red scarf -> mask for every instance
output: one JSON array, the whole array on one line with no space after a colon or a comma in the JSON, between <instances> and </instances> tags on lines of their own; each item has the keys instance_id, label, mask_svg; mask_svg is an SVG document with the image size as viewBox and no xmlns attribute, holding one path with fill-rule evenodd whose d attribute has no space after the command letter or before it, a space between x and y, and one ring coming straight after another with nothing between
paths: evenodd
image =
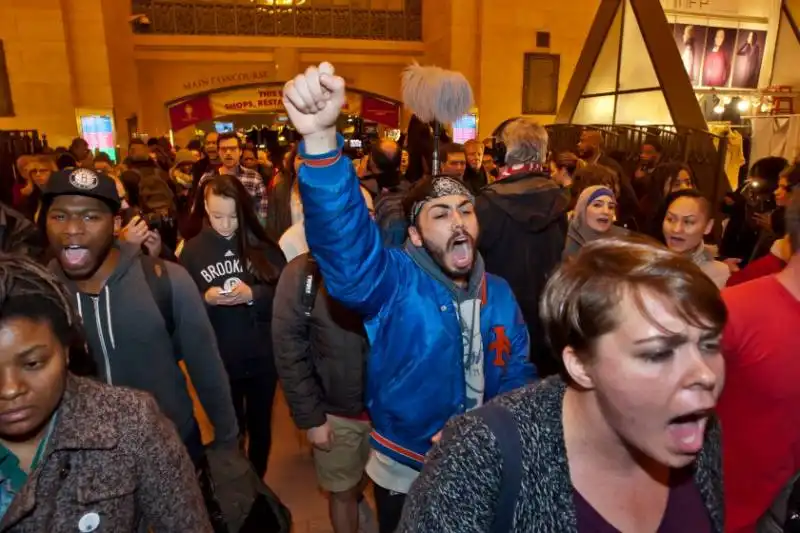
<instances>
[{"instance_id":1,"label":"red scarf","mask_svg":"<svg viewBox=\"0 0 800 533\"><path fill-rule=\"evenodd\" d=\"M500 181L514 175L537 173L544 173L544 165L537 163L529 163L527 164L506 166L503 169L495 180L496 181Z\"/></svg>"}]
</instances>

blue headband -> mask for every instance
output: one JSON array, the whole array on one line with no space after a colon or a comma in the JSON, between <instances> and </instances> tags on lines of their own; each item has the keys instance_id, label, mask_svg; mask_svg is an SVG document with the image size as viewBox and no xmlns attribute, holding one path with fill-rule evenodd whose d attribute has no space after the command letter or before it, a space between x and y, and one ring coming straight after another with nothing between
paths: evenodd
<instances>
[{"instance_id":1,"label":"blue headband","mask_svg":"<svg viewBox=\"0 0 800 533\"><path fill-rule=\"evenodd\" d=\"M615 198L614 192L610 189L605 187L601 187L595 191L591 194L587 201L587 206L589 205L596 199L603 196L610 196L611 198Z\"/></svg>"}]
</instances>

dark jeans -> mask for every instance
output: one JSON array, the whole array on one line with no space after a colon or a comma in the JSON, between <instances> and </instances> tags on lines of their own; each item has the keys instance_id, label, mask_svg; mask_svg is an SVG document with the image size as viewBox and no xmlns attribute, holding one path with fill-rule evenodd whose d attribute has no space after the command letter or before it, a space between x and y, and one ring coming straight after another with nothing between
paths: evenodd
<instances>
[{"instance_id":1,"label":"dark jeans","mask_svg":"<svg viewBox=\"0 0 800 533\"><path fill-rule=\"evenodd\" d=\"M373 484L377 518L379 523L379 533L394 533L399 525L401 519L403 507L406 498L406 494L392 492L375 484Z\"/></svg>"},{"instance_id":2,"label":"dark jeans","mask_svg":"<svg viewBox=\"0 0 800 533\"><path fill-rule=\"evenodd\" d=\"M273 403L277 384L277 374L267 372L244 378L230 380L232 397L241 437L249 436L248 457L258 475L263 478L266 472L271 445L271 423Z\"/></svg>"}]
</instances>

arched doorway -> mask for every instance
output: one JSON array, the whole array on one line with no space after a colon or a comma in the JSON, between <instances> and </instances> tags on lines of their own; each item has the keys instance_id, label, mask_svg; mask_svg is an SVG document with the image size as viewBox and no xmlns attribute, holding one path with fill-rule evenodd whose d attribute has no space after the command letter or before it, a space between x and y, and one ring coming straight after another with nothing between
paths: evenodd
<instances>
[{"instance_id":1,"label":"arched doorway","mask_svg":"<svg viewBox=\"0 0 800 533\"><path fill-rule=\"evenodd\" d=\"M284 145L292 140L292 131L285 112L281 94L283 83L259 83L241 85L189 95L166 103L171 127L176 144L182 146L192 138L205 132L214 131L238 131L247 135L249 141L262 146ZM380 130L399 128L401 103L396 100L358 89L348 88L347 100L340 119L339 129L348 136L377 135Z\"/></svg>"}]
</instances>

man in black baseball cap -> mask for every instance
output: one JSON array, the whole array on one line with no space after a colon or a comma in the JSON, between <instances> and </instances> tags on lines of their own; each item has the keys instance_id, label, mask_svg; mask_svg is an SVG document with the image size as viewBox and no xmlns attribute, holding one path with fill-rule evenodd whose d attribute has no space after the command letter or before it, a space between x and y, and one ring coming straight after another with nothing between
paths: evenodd
<instances>
[{"instance_id":1,"label":"man in black baseball cap","mask_svg":"<svg viewBox=\"0 0 800 533\"><path fill-rule=\"evenodd\" d=\"M83 168L57 172L51 177L43 194L42 220L54 259L50 266L72 294L83 323L88 345L103 379L110 384L132 387L153 394L162 410L174 423L201 476L208 476L204 447L183 372L178 364L178 355L184 361L201 403L214 426L215 440L213 445L232 452L238 448L238 429L227 376L218 351L215 335L197 287L185 269L174 263L156 261L142 255L141 246L114 240L114 219L120 207L120 199L114 180L107 175ZM149 272L166 280L172 294L165 294L163 281L158 288L148 282ZM172 325L168 325L160 304L166 297L171 306ZM212 518L219 519L219 509L210 504L214 500L209 496L207 503ZM207 488L211 484L206 480L202 485Z\"/></svg>"},{"instance_id":2,"label":"man in black baseball cap","mask_svg":"<svg viewBox=\"0 0 800 533\"><path fill-rule=\"evenodd\" d=\"M74 195L95 198L104 202L116 213L119 209L121 201L115 181L107 174L90 169L80 168L63 169L53 174L44 189L43 196L45 200L64 195Z\"/></svg>"},{"instance_id":3,"label":"man in black baseball cap","mask_svg":"<svg viewBox=\"0 0 800 533\"><path fill-rule=\"evenodd\" d=\"M109 272L100 278L106 278L115 267L118 251L114 250L114 218L120 208L121 201L114 180L107 175L87 168L64 169L52 175L43 192L41 213L51 250L69 278L84 280L91 277L102 267Z\"/></svg>"}]
</instances>

